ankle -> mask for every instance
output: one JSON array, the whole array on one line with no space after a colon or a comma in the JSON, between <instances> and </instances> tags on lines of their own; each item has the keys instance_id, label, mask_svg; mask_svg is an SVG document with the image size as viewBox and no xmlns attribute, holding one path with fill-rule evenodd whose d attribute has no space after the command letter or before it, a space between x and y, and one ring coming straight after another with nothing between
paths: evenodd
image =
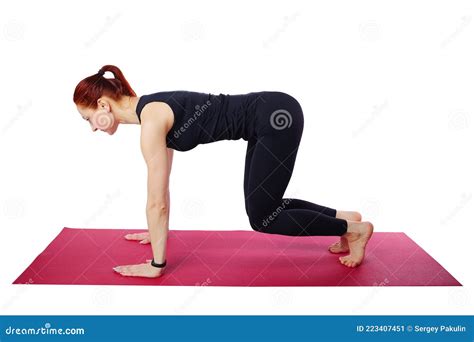
<instances>
[{"instance_id":1,"label":"ankle","mask_svg":"<svg viewBox=\"0 0 474 342\"><path fill-rule=\"evenodd\" d=\"M359 226L360 222L354 221L347 221L347 228L346 233L342 236L348 238L355 236L358 236L360 233L360 228Z\"/></svg>"}]
</instances>

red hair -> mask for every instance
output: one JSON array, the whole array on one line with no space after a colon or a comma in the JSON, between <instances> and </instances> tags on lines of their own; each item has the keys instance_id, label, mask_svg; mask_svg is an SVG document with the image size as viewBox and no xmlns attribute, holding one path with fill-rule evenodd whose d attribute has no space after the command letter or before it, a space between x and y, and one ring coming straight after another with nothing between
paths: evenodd
<instances>
[{"instance_id":1,"label":"red hair","mask_svg":"<svg viewBox=\"0 0 474 342\"><path fill-rule=\"evenodd\" d=\"M113 65L105 65L95 74L85 78L78 83L74 91L73 100L75 104L87 108L97 108L97 100L104 95L112 98L117 101L123 96L136 96L136 94L131 87L119 68ZM107 71L113 73L114 77L113 79L104 77L103 73Z\"/></svg>"}]
</instances>

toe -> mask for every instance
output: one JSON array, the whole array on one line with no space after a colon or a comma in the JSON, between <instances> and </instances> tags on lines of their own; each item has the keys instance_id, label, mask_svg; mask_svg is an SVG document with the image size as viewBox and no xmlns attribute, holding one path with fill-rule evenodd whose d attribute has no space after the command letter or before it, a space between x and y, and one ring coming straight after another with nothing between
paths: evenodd
<instances>
[{"instance_id":1,"label":"toe","mask_svg":"<svg viewBox=\"0 0 474 342\"><path fill-rule=\"evenodd\" d=\"M362 220L362 216L359 212L355 211L356 212L353 212L354 217L356 221L360 221Z\"/></svg>"}]
</instances>

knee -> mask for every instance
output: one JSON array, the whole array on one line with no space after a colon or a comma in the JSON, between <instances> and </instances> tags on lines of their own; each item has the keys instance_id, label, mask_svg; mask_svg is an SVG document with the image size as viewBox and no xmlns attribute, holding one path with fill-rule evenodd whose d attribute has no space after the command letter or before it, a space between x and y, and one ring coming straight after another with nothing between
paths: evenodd
<instances>
[{"instance_id":1,"label":"knee","mask_svg":"<svg viewBox=\"0 0 474 342\"><path fill-rule=\"evenodd\" d=\"M259 214L254 210L249 209L247 212L249 223L252 229L256 231L260 232L264 229L267 224L264 219L263 220L260 214Z\"/></svg>"},{"instance_id":2,"label":"knee","mask_svg":"<svg viewBox=\"0 0 474 342\"><path fill-rule=\"evenodd\" d=\"M253 230L258 230L260 227L259 220L255 214L254 214L249 210L247 210L247 214L249 223Z\"/></svg>"},{"instance_id":3,"label":"knee","mask_svg":"<svg viewBox=\"0 0 474 342\"><path fill-rule=\"evenodd\" d=\"M271 233L273 229L272 230L272 225L277 215L275 211L272 213L268 215L266 214L262 214L262 212L253 212L249 211L248 216L249 221L250 225L254 231L267 233Z\"/></svg>"}]
</instances>

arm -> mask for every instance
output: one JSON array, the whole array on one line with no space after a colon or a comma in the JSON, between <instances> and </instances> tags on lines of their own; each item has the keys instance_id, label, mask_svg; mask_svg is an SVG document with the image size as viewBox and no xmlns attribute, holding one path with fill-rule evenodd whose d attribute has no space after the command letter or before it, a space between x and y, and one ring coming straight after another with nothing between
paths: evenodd
<instances>
[{"instance_id":1,"label":"arm","mask_svg":"<svg viewBox=\"0 0 474 342\"><path fill-rule=\"evenodd\" d=\"M173 159L173 149L168 148L167 150L168 158L168 178L171 174L172 165ZM167 202L168 212L167 210L168 216L168 225L169 223L170 204L170 198L169 185L168 187L167 198ZM169 225L167 229L169 230Z\"/></svg>"},{"instance_id":2,"label":"arm","mask_svg":"<svg viewBox=\"0 0 474 342\"><path fill-rule=\"evenodd\" d=\"M125 238L129 240L135 240L140 241L141 244L146 244L150 243L150 237L149 232L145 232L147 233L141 233L129 234L125 235ZM172 164L173 160L173 156L174 150L169 148L167 149L168 155L168 166L169 174L171 174ZM167 196L168 218L168 222L169 222L170 202L170 193L168 189Z\"/></svg>"},{"instance_id":3,"label":"arm","mask_svg":"<svg viewBox=\"0 0 474 342\"><path fill-rule=\"evenodd\" d=\"M146 106L147 111L143 110L142 117L149 115L148 113L152 112L150 116L146 121L142 119L141 149L147 166L147 200L146 207L147 223L155 262L162 263L166 258L166 244L168 235L169 223L170 196L169 193L169 179L171 168L172 154L166 145L166 136L168 129L168 125L163 116L157 115L154 106Z\"/></svg>"}]
</instances>

